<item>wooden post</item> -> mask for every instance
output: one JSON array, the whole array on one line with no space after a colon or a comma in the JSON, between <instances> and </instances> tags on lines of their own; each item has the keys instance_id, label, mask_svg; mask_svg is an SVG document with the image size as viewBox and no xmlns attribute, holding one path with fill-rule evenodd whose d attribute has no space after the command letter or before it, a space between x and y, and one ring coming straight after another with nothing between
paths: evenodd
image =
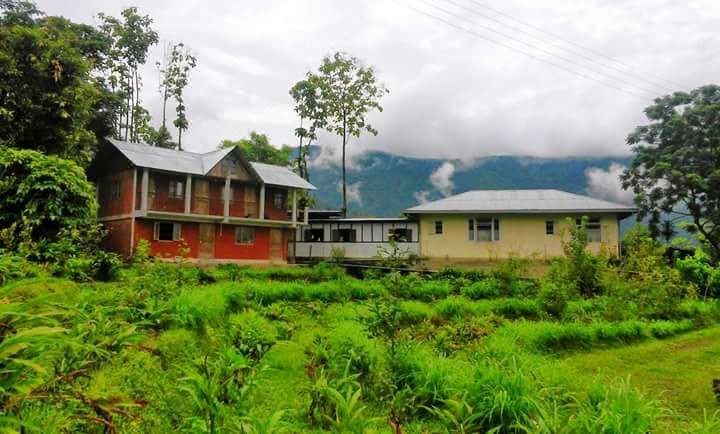
<instances>
[{"instance_id":1,"label":"wooden post","mask_svg":"<svg viewBox=\"0 0 720 434\"><path fill-rule=\"evenodd\" d=\"M297 191L296 189L292 189L292 226L295 227L297 226Z\"/></svg>"},{"instance_id":2,"label":"wooden post","mask_svg":"<svg viewBox=\"0 0 720 434\"><path fill-rule=\"evenodd\" d=\"M259 201L259 219L261 220L265 219L265 184L261 182L260 186Z\"/></svg>"},{"instance_id":3,"label":"wooden post","mask_svg":"<svg viewBox=\"0 0 720 434\"><path fill-rule=\"evenodd\" d=\"M148 208L148 200L149 178L149 168L143 168L142 178L141 185L142 183L141 200L141 211L147 212Z\"/></svg>"},{"instance_id":4,"label":"wooden post","mask_svg":"<svg viewBox=\"0 0 720 434\"><path fill-rule=\"evenodd\" d=\"M134 252L135 222L135 217L137 198L137 167L133 168L132 196L131 219L130 240L129 253L132 258Z\"/></svg>"},{"instance_id":5,"label":"wooden post","mask_svg":"<svg viewBox=\"0 0 720 434\"><path fill-rule=\"evenodd\" d=\"M223 214L226 220L229 216L230 202L230 183L231 181L229 176L227 176L225 180L224 197L224 212Z\"/></svg>"},{"instance_id":6,"label":"wooden post","mask_svg":"<svg viewBox=\"0 0 720 434\"><path fill-rule=\"evenodd\" d=\"M186 178L185 187L185 195L184 214L190 214L191 210L192 179L192 175L188 174Z\"/></svg>"},{"instance_id":7,"label":"wooden post","mask_svg":"<svg viewBox=\"0 0 720 434\"><path fill-rule=\"evenodd\" d=\"M304 210L303 222L306 226L309 222L309 209L310 208L306 207L305 206Z\"/></svg>"}]
</instances>

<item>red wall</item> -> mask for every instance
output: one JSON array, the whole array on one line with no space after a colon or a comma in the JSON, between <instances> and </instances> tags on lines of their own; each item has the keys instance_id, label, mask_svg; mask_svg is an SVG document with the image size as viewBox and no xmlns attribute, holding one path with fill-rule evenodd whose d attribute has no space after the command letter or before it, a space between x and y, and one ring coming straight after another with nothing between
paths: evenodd
<instances>
[{"instance_id":1,"label":"red wall","mask_svg":"<svg viewBox=\"0 0 720 434\"><path fill-rule=\"evenodd\" d=\"M126 219L102 223L108 231L107 236L103 239L102 244L103 248L112 251L116 252L127 258L130 256L131 223L131 219Z\"/></svg>"},{"instance_id":2,"label":"red wall","mask_svg":"<svg viewBox=\"0 0 720 434\"><path fill-rule=\"evenodd\" d=\"M99 191L99 205L98 216L102 217L109 216L128 214L132 211L132 195L133 177L134 171L131 169L126 169L108 176L103 176L97 180ZM116 181L120 181L120 197L116 199L111 199L111 184Z\"/></svg>"},{"instance_id":3,"label":"red wall","mask_svg":"<svg viewBox=\"0 0 720 434\"><path fill-rule=\"evenodd\" d=\"M255 227L255 243L251 245L241 245L235 244L235 225L223 224L216 224L215 243L215 259L239 259L266 260L270 259L270 228L264 227ZM135 244L141 239L147 239L150 243L151 255L159 257L171 257L180 256L180 249L186 246L190 248L189 258L197 258L199 249L198 224L194 223L182 222L181 236L184 242L161 241L153 240L154 220L136 219L135 228ZM282 259L287 261L287 250L288 230L283 230L283 238ZM129 246L129 237L125 244Z\"/></svg>"},{"instance_id":4,"label":"red wall","mask_svg":"<svg viewBox=\"0 0 720 434\"><path fill-rule=\"evenodd\" d=\"M286 204L290 207L292 206L289 201L292 199L288 197L288 190L284 189L272 188L268 188L266 191L265 208L265 218L273 220L282 220L284 221L289 220L287 209L279 209L274 206L273 197L276 192L282 193L284 195Z\"/></svg>"},{"instance_id":5,"label":"red wall","mask_svg":"<svg viewBox=\"0 0 720 434\"><path fill-rule=\"evenodd\" d=\"M180 256L180 249L186 247L190 248L189 257L194 258L198 257L198 224L194 223L182 222L181 235L183 241L163 241L153 240L154 220L136 219L135 226L135 245L141 239L147 239L150 243L151 255L161 257L173 257Z\"/></svg>"},{"instance_id":6,"label":"red wall","mask_svg":"<svg viewBox=\"0 0 720 434\"><path fill-rule=\"evenodd\" d=\"M215 257L218 259L270 259L270 232L269 228L263 227L255 227L255 243L252 245L239 245L235 244L235 230L236 226L224 224L225 225L217 225L215 243Z\"/></svg>"},{"instance_id":7,"label":"red wall","mask_svg":"<svg viewBox=\"0 0 720 434\"><path fill-rule=\"evenodd\" d=\"M185 201L184 197L186 177L154 172L149 174L153 179L155 187L155 194L148 197L149 204L148 205L149 209L154 210L172 212L184 212ZM183 197L179 198L169 197L169 185L171 181L176 182L181 182L183 190Z\"/></svg>"}]
</instances>

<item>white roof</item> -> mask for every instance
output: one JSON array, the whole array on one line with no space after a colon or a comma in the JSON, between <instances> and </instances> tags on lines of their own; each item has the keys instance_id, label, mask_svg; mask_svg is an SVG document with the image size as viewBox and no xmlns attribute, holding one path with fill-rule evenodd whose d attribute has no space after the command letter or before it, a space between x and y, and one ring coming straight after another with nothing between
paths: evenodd
<instances>
[{"instance_id":1,"label":"white roof","mask_svg":"<svg viewBox=\"0 0 720 434\"><path fill-rule=\"evenodd\" d=\"M205 175L235 148L227 148L206 153L196 153L163 148L152 146L109 139L108 141L124 155L135 166L196 175ZM317 189L304 179L285 167L253 162L249 162L261 181L267 184L309 190Z\"/></svg>"},{"instance_id":2,"label":"white roof","mask_svg":"<svg viewBox=\"0 0 720 434\"><path fill-rule=\"evenodd\" d=\"M581 213L586 212L633 213L638 210L631 206L607 201L557 190L540 189L542 190L476 190L470 191L413 207L406 210L406 214L441 213L541 213Z\"/></svg>"}]
</instances>

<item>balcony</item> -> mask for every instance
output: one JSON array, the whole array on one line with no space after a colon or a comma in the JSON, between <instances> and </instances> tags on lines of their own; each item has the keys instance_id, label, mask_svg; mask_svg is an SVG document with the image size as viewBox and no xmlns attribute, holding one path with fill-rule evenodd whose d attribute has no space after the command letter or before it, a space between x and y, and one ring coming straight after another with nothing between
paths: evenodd
<instances>
[{"instance_id":1,"label":"balcony","mask_svg":"<svg viewBox=\"0 0 720 434\"><path fill-rule=\"evenodd\" d=\"M229 193L226 201L226 181L215 179L193 178L189 190L187 184L188 177L182 182L178 176L172 177L164 174L144 173L138 185L135 201L135 216L141 217L164 218L183 221L228 223L237 224L245 222L284 227L296 225L302 219L302 215L295 221L289 218L287 209L275 209L272 199L275 190L271 187L265 195L265 186L231 181ZM143 197L143 189L150 190ZM263 203L265 209L263 214L261 207ZM191 193L188 201L188 189Z\"/></svg>"}]
</instances>

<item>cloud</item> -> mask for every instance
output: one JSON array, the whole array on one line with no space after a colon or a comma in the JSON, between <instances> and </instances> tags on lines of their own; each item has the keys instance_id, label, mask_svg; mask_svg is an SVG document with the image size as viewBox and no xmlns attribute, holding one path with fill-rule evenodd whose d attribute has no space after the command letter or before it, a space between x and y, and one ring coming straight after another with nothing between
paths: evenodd
<instances>
[{"instance_id":1,"label":"cloud","mask_svg":"<svg viewBox=\"0 0 720 434\"><path fill-rule=\"evenodd\" d=\"M627 167L613 162L607 170L596 167L590 168L586 170L587 186L587 191L591 196L616 202L627 204L633 204L633 195L632 191L622 189L620 176Z\"/></svg>"},{"instance_id":2,"label":"cloud","mask_svg":"<svg viewBox=\"0 0 720 434\"><path fill-rule=\"evenodd\" d=\"M430 192L426 190L422 190L424 191L418 191L413 193L413 195L415 199L418 204L422 204L426 203L430 201Z\"/></svg>"},{"instance_id":3,"label":"cloud","mask_svg":"<svg viewBox=\"0 0 720 434\"><path fill-rule=\"evenodd\" d=\"M378 77L391 92L382 99L383 112L373 112L366 120L380 131L378 137L365 134L348 145L348 152L374 148L402 155L454 160L504 154L546 157L618 155L630 153L624 137L637 125L646 121L642 111L654 97L716 81L720 58L716 55L720 9L711 1L672 2L665 0L631 0L610 2L602 0L540 2L525 0L502 2L502 12L545 29L623 62L626 81L650 89L647 97L634 95L574 74L500 46L386 0L347 1L327 0L218 0L211 3L200 0L134 0L141 13L151 15L162 41L182 41L198 56L198 66L192 71L185 97L190 125L182 140L189 151L210 151L223 139L238 139L253 130L270 135L274 143L297 143L292 131L299 125L288 90L309 70L318 68L323 56L338 50L347 51L376 68ZM96 25L99 11L117 16L126 2L36 0L40 10ZM162 43L150 51L143 73L142 99L158 124L161 106L154 62L161 57ZM497 39L576 71L582 69L482 29L499 24L467 12L462 21L448 18L492 39ZM566 56L593 69L584 74L626 89L618 79L598 76L603 68L566 52ZM339 150L339 137L324 133L318 142ZM407 2L436 16L441 14L419 2ZM523 40L537 42L518 32L501 29ZM318 164L341 164L336 152L334 160L318 160ZM468 8L487 13L470 1L462 1ZM673 81L657 85L656 75ZM621 76L618 70L604 68L606 73ZM509 18L497 15L497 20L507 22Z\"/></svg>"},{"instance_id":4,"label":"cloud","mask_svg":"<svg viewBox=\"0 0 720 434\"><path fill-rule=\"evenodd\" d=\"M430 183L444 196L451 196L454 185L452 178L455 172L455 167L453 163L446 161L430 175Z\"/></svg>"},{"instance_id":5,"label":"cloud","mask_svg":"<svg viewBox=\"0 0 720 434\"><path fill-rule=\"evenodd\" d=\"M346 189L347 199L348 204L353 202L358 205L362 205L362 199L360 189L362 185L361 181L352 184L348 184ZM337 191L342 194L342 182L338 182L337 187Z\"/></svg>"}]
</instances>

